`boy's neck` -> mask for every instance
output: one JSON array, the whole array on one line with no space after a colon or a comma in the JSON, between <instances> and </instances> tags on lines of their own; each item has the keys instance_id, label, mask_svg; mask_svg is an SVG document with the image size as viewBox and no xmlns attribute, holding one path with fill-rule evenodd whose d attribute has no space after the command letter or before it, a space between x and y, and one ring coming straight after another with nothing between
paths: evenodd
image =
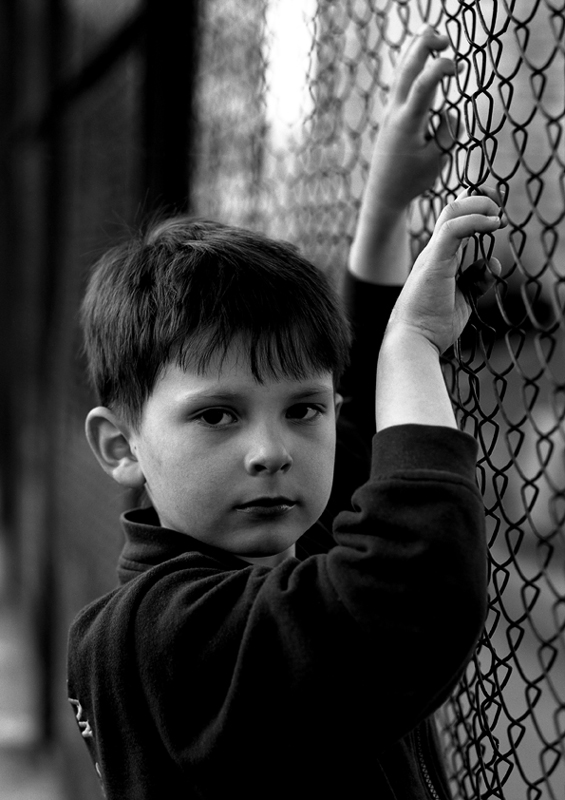
<instances>
[{"instance_id":1,"label":"boy's neck","mask_svg":"<svg viewBox=\"0 0 565 800\"><path fill-rule=\"evenodd\" d=\"M292 545L290 548L280 553L269 556L257 557L252 557L236 556L241 560L254 565L261 565L271 567L273 567L290 557L295 557L295 545Z\"/></svg>"}]
</instances>

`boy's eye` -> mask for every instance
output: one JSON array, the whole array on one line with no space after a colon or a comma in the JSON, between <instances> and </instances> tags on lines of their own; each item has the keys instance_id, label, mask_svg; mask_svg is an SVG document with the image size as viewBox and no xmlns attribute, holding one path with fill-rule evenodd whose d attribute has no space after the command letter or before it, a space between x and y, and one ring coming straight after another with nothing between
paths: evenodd
<instances>
[{"instance_id":1,"label":"boy's eye","mask_svg":"<svg viewBox=\"0 0 565 800\"><path fill-rule=\"evenodd\" d=\"M234 414L226 410L219 408L215 408L211 409L208 409L199 413L196 418L197 421L202 422L211 427L224 427L234 422L236 418L235 418Z\"/></svg>"},{"instance_id":2,"label":"boy's eye","mask_svg":"<svg viewBox=\"0 0 565 800\"><path fill-rule=\"evenodd\" d=\"M319 406L311 404L302 403L292 406L287 413L287 417L294 420L307 422L312 421L318 417L323 413L323 409Z\"/></svg>"}]
</instances>

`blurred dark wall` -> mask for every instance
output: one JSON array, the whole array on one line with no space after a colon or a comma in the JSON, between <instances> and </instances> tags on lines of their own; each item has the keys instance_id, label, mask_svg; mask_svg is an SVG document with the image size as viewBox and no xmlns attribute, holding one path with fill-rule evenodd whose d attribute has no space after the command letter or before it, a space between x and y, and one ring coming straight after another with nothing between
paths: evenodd
<instances>
[{"instance_id":1,"label":"blurred dark wall","mask_svg":"<svg viewBox=\"0 0 565 800\"><path fill-rule=\"evenodd\" d=\"M12 596L24 606L38 660L38 712L44 741L58 750L72 799L100 798L97 782L66 699L65 680L66 635L72 618L82 606L115 586L116 561L122 542L118 516L129 504L129 497L102 473L90 453L83 434L84 416L95 400L85 382L76 315L87 271L97 256L145 214L159 209L186 210L191 206L189 185L192 120L192 92L196 54L197 2L165 0L83 3L56 0L5 0L0 7L0 277L0 509L8 554Z\"/></svg>"}]
</instances>

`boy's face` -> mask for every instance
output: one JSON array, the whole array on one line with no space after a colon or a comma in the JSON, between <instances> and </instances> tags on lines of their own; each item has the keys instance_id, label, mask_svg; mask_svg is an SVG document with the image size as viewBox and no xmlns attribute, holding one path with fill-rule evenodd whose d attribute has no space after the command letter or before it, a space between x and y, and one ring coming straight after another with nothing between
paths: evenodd
<instances>
[{"instance_id":1,"label":"boy's face","mask_svg":"<svg viewBox=\"0 0 565 800\"><path fill-rule=\"evenodd\" d=\"M140 425L129 441L144 478L147 491L163 525L244 558L259 559L271 563L288 552L299 537L317 520L327 504L332 484L335 448L335 395L331 373L313 374L304 380L282 379L258 383L250 373L247 355L234 343L221 366L213 359L205 375L171 363L164 369L144 407Z\"/></svg>"}]
</instances>

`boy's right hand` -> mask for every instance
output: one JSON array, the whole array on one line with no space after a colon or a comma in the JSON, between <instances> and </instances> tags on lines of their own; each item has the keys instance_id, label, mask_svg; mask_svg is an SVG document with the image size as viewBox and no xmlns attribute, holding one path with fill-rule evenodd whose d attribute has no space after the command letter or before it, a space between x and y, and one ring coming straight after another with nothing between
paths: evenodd
<instances>
[{"instance_id":1,"label":"boy's right hand","mask_svg":"<svg viewBox=\"0 0 565 800\"><path fill-rule=\"evenodd\" d=\"M438 115L439 122L433 137L429 128L431 109L441 80L456 75L457 69L454 59L442 57L430 58L450 46L448 38L427 25L410 43L397 65L384 115L374 147L369 184L365 199L368 204L382 203L391 211L402 212L412 200L430 188L436 179L446 158L446 153L454 143L457 121L445 111Z\"/></svg>"},{"instance_id":2,"label":"boy's right hand","mask_svg":"<svg viewBox=\"0 0 565 800\"><path fill-rule=\"evenodd\" d=\"M460 336L469 318L471 310L467 297L468 292L462 290L459 271L461 246L464 241L475 234L491 234L506 224L494 189L483 188L484 194L463 192L443 210L438 219L431 239L416 261L390 318L387 334L395 330L424 338L442 353ZM478 276L468 288L477 296L485 292L500 272L501 266L498 259L492 258L488 263L478 262L470 266L464 275L474 273Z\"/></svg>"},{"instance_id":3,"label":"boy's right hand","mask_svg":"<svg viewBox=\"0 0 565 800\"><path fill-rule=\"evenodd\" d=\"M395 75L374 146L371 163L349 259L349 270L359 278L372 283L403 285L412 261L407 228L406 213L412 200L432 186L440 171L457 132L457 124L444 110L433 138L429 130L430 114L435 95L442 79L453 76L456 72L454 59L433 56L447 48L450 39L426 26L410 43L395 68Z\"/></svg>"}]
</instances>

